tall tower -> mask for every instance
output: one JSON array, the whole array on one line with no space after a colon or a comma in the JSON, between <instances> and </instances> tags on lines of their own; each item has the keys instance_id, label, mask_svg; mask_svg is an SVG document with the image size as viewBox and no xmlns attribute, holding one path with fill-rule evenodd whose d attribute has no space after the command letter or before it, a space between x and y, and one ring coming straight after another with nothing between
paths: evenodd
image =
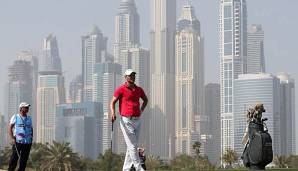
<instances>
[{"instance_id":1,"label":"tall tower","mask_svg":"<svg viewBox=\"0 0 298 171\"><path fill-rule=\"evenodd\" d=\"M51 34L44 39L43 48L43 55L40 62L37 91L37 142L44 143L49 142L47 143L52 143L53 140L55 140L55 130L56 108L57 104L65 103L65 98L64 77L62 76L61 61L59 54L57 42L56 37Z\"/></svg>"},{"instance_id":2,"label":"tall tower","mask_svg":"<svg viewBox=\"0 0 298 171\"><path fill-rule=\"evenodd\" d=\"M219 28L220 32L219 41L220 72L221 106L221 154L223 154L227 148L234 148L234 138L233 100L233 95L234 79L237 79L239 74L246 73L246 60L247 52L246 47L247 31L246 0L220 0L220 7Z\"/></svg>"},{"instance_id":3,"label":"tall tower","mask_svg":"<svg viewBox=\"0 0 298 171\"><path fill-rule=\"evenodd\" d=\"M175 105L175 41L176 19L176 0L152 0L151 13L151 36L150 69L151 73L150 102L151 111L150 136L150 150L151 154L165 158L169 158L173 157L175 147L174 143L175 129L174 122L175 110L173 106Z\"/></svg>"},{"instance_id":4,"label":"tall tower","mask_svg":"<svg viewBox=\"0 0 298 171\"><path fill-rule=\"evenodd\" d=\"M132 47L138 47L140 44L140 21L135 2L135 0L121 0L119 10L118 8L118 13L115 18L115 35L114 52L115 62L121 64L123 72L127 69L129 68L128 63L128 59L124 54L124 57L121 53L122 50L127 50Z\"/></svg>"},{"instance_id":5,"label":"tall tower","mask_svg":"<svg viewBox=\"0 0 298 171\"><path fill-rule=\"evenodd\" d=\"M82 69L83 89L83 100L86 101L92 101L92 77L94 68L94 64L99 63L106 60L103 57L106 52L107 46L107 38L103 36L103 35L97 26L93 26L93 27L90 33L86 35L81 37L82 39Z\"/></svg>"},{"instance_id":6,"label":"tall tower","mask_svg":"<svg viewBox=\"0 0 298 171\"><path fill-rule=\"evenodd\" d=\"M32 75L32 100L30 109L30 113L32 117L33 121L33 129L36 130L36 110L36 96L38 80L38 59L34 54L32 50L24 50L20 52L19 52L17 56L17 60L21 60L25 61L30 62L32 69L31 73ZM36 131L35 131L33 137L35 141L36 139Z\"/></svg>"},{"instance_id":7,"label":"tall tower","mask_svg":"<svg viewBox=\"0 0 298 171\"><path fill-rule=\"evenodd\" d=\"M280 94L281 111L280 116L280 128L281 151L281 155L289 156L291 155L295 155L296 153L296 130L295 126L297 122L295 121L297 116L295 114L295 80L291 78L289 74L282 72L277 75L277 76L280 80L281 87Z\"/></svg>"},{"instance_id":8,"label":"tall tower","mask_svg":"<svg viewBox=\"0 0 298 171\"><path fill-rule=\"evenodd\" d=\"M7 99L8 103L8 118L9 120L13 114L19 113L19 104L24 101L25 101L30 104L32 104L32 89L33 91L32 82L32 67L30 63L30 62L23 60L15 60L13 65L9 67L8 72L8 93L7 91L8 97Z\"/></svg>"},{"instance_id":9,"label":"tall tower","mask_svg":"<svg viewBox=\"0 0 298 171\"><path fill-rule=\"evenodd\" d=\"M103 153L110 148L111 136L111 130L112 126L109 115L110 113L109 105L115 89L121 84L122 75L121 74L121 65L116 63L108 62L98 63L94 65L93 84L93 101L102 103L103 107L103 116L100 120L100 124L102 129L100 131L100 136L102 141L101 148L101 152ZM119 136L114 136L113 142L113 149L117 150L112 152L124 153L126 151L126 147L123 139L119 142L119 138L122 138L123 136L121 131L119 132L120 129L118 125L119 119L117 119L114 125L115 135L119 134Z\"/></svg>"},{"instance_id":10,"label":"tall tower","mask_svg":"<svg viewBox=\"0 0 298 171\"><path fill-rule=\"evenodd\" d=\"M175 128L176 144L175 142L176 150L176 154L186 154L190 155L194 154L192 146L197 140L201 142L200 137L203 133L201 129L203 125L203 106L204 94L203 96L204 81L203 40L200 34L200 23L196 17L193 6L187 5L182 8L182 13L178 21L175 46L176 54L176 68L175 105ZM195 121L195 117L200 119Z\"/></svg>"},{"instance_id":11,"label":"tall tower","mask_svg":"<svg viewBox=\"0 0 298 171\"><path fill-rule=\"evenodd\" d=\"M262 25L257 25L253 24L255 25L251 25L249 31L248 29L247 50L247 73L251 73L254 74L261 73L259 72L265 73L265 65L264 46L264 32L262 29Z\"/></svg>"}]
</instances>

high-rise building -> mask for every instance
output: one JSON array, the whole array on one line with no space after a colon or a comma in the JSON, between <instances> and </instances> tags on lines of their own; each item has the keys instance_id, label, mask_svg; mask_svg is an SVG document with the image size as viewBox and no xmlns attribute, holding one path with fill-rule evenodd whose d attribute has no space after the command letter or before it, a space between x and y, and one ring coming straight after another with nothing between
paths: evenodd
<instances>
[{"instance_id":1,"label":"high-rise building","mask_svg":"<svg viewBox=\"0 0 298 171\"><path fill-rule=\"evenodd\" d=\"M247 69L246 65L247 55L247 21L246 0L220 0L219 35L219 46L220 68L221 101L221 155L229 148L234 148L234 135L233 102L233 83L234 79L237 79L239 74L246 73Z\"/></svg>"},{"instance_id":2,"label":"high-rise building","mask_svg":"<svg viewBox=\"0 0 298 171\"><path fill-rule=\"evenodd\" d=\"M122 50L127 50L132 47L138 47L140 44L140 21L135 2L135 0L121 0L119 10L118 8L118 13L115 18L115 35L114 52L115 62L121 64L123 69L122 73L124 73L125 69L128 68L128 59L126 55L123 56L121 53Z\"/></svg>"},{"instance_id":3,"label":"high-rise building","mask_svg":"<svg viewBox=\"0 0 298 171\"><path fill-rule=\"evenodd\" d=\"M100 133L102 129L100 126L100 119L102 119L102 104L94 102L82 102L84 103L79 103L63 104L57 105L57 112L55 133L55 137L56 141L69 142L71 146L74 151L79 153L83 156L92 159L96 159L100 153L101 149L100 150L102 139Z\"/></svg>"},{"instance_id":4,"label":"high-rise building","mask_svg":"<svg viewBox=\"0 0 298 171\"><path fill-rule=\"evenodd\" d=\"M176 21L176 0L151 0L151 34L150 69L151 74L150 99L151 116L150 129L150 153L165 159L173 157L175 150L175 112L174 105L175 107L175 43Z\"/></svg>"},{"instance_id":5,"label":"high-rise building","mask_svg":"<svg viewBox=\"0 0 298 171\"><path fill-rule=\"evenodd\" d=\"M102 140L101 152L103 153L110 148L111 136L111 131L112 125L109 114L110 114L110 107L109 109L111 98L113 97L115 89L121 84L122 77L121 70L121 65L116 63L108 62L98 63L94 65L93 84L93 101L102 103L103 107L103 115L100 124L102 128L101 130ZM118 153L126 153L126 146L124 142L123 136L119 126L119 120L118 118L114 124L114 126L113 149Z\"/></svg>"},{"instance_id":6,"label":"high-rise building","mask_svg":"<svg viewBox=\"0 0 298 171\"><path fill-rule=\"evenodd\" d=\"M65 103L65 95L64 78L62 74L61 64L61 60L59 56L58 46L57 44L56 37L51 34L44 39L43 47L42 52L43 50L43 55L40 62L37 91L37 142L44 143L49 142L47 143L52 143L53 140L55 140L55 129L56 109L56 105Z\"/></svg>"},{"instance_id":7,"label":"high-rise building","mask_svg":"<svg viewBox=\"0 0 298 171\"><path fill-rule=\"evenodd\" d=\"M83 100L86 101L92 101L92 93L93 95L92 88L92 79L94 67L94 64L99 63L105 61L103 54L107 53L106 52L107 46L107 37L104 37L100 30L99 30L97 26L93 26L92 31L88 34L84 36L82 36L82 69L83 89Z\"/></svg>"},{"instance_id":8,"label":"high-rise building","mask_svg":"<svg viewBox=\"0 0 298 171\"><path fill-rule=\"evenodd\" d=\"M186 154L191 155L195 153L192 147L196 140L197 141L201 142L201 139L194 138L205 134L203 127L207 120L204 121L203 112L204 97L203 93L204 85L204 66L203 39L200 33L200 21L196 18L194 8L190 5L185 5L182 10L182 13L178 21L175 45L176 55L176 66L175 101L175 138L176 136L175 150L176 154Z\"/></svg>"},{"instance_id":9,"label":"high-rise building","mask_svg":"<svg viewBox=\"0 0 298 171\"><path fill-rule=\"evenodd\" d=\"M82 77L83 76L79 75L77 76L71 81L69 86L68 101L70 103L79 103L83 102L83 84Z\"/></svg>"},{"instance_id":10,"label":"high-rise building","mask_svg":"<svg viewBox=\"0 0 298 171\"><path fill-rule=\"evenodd\" d=\"M255 25L251 25L248 31L247 36L248 36L247 41L247 73L249 73L256 74L261 72L265 73L265 65L264 46L264 32L262 29L262 25L258 25L254 24Z\"/></svg>"},{"instance_id":11,"label":"high-rise building","mask_svg":"<svg viewBox=\"0 0 298 171\"><path fill-rule=\"evenodd\" d=\"M220 164L220 112L220 85L216 83L210 83L205 86L205 113L207 116L208 120L207 129L207 133L208 137L206 145L206 151L205 155L207 155L209 160L212 164L216 165Z\"/></svg>"},{"instance_id":12,"label":"high-rise building","mask_svg":"<svg viewBox=\"0 0 298 171\"><path fill-rule=\"evenodd\" d=\"M36 130L36 96L38 80L38 59L34 54L32 50L24 50L20 52L19 52L17 56L17 60L22 60L30 62L30 63L32 67L32 100L30 108L30 113L32 117L33 125L33 129ZM34 135L33 137L35 141L36 139L36 131L34 131Z\"/></svg>"},{"instance_id":13,"label":"high-rise building","mask_svg":"<svg viewBox=\"0 0 298 171\"><path fill-rule=\"evenodd\" d=\"M140 86L145 92L148 97L149 95L149 86L150 80L149 82L150 77L149 62L150 62L149 55L150 57L149 51L140 47L136 48L130 48L127 50L123 50L121 51L122 57L128 59L129 63L128 68L125 68L121 71L125 71L127 69L132 68L137 73L136 76L136 85ZM147 149L149 148L149 143L150 141L149 136L150 122L149 107L147 107L142 113L141 119L142 121L140 136L139 140L139 144Z\"/></svg>"},{"instance_id":14,"label":"high-rise building","mask_svg":"<svg viewBox=\"0 0 298 171\"><path fill-rule=\"evenodd\" d=\"M234 81L234 110L233 114L234 122L234 149L240 156L242 153L245 145L241 144L244 133L247 126L247 119L246 115L249 108L253 108L258 103L263 103L266 111L263 115L263 118L268 118L268 122L267 120L266 123L268 130L271 135L273 143L273 153L276 155L280 155L281 144L280 135L280 100L280 80L276 77L270 74L247 74L239 75L238 79Z\"/></svg>"},{"instance_id":15,"label":"high-rise building","mask_svg":"<svg viewBox=\"0 0 298 171\"><path fill-rule=\"evenodd\" d=\"M276 76L280 79L281 89L280 100L281 104L280 121L281 149L281 155L288 156L297 154L296 153L296 127L296 121L295 108L295 84L294 79L293 79L286 73L280 73Z\"/></svg>"},{"instance_id":16,"label":"high-rise building","mask_svg":"<svg viewBox=\"0 0 298 171\"><path fill-rule=\"evenodd\" d=\"M7 144L6 139L7 141L7 132L6 128L7 126L3 115L0 113L0 138L1 136L0 143L0 150L3 150L4 148Z\"/></svg>"},{"instance_id":17,"label":"high-rise building","mask_svg":"<svg viewBox=\"0 0 298 171\"><path fill-rule=\"evenodd\" d=\"M8 120L10 119L13 114L19 113L19 104L24 101L30 104L32 104L33 89L32 80L32 68L31 63L23 60L15 60L13 65L11 65L8 69L8 84L7 86L8 90L7 94L8 94L7 100L8 106L8 111L7 116L8 114Z\"/></svg>"}]
</instances>

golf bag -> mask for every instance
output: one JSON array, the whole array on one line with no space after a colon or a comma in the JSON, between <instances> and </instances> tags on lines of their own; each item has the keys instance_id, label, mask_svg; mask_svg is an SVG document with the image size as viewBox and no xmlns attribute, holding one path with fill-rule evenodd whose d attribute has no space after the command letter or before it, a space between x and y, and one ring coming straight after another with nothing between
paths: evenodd
<instances>
[{"instance_id":1,"label":"golf bag","mask_svg":"<svg viewBox=\"0 0 298 171\"><path fill-rule=\"evenodd\" d=\"M268 119L261 119L263 120L258 122L259 121L254 120L249 123L248 132L249 136L249 140L245 148L243 154L243 158L242 156L244 166L249 167L252 165L256 166L260 165L261 166L265 166L272 162L273 158L272 141L270 134L268 133L267 126L265 131L264 129L264 124L266 127L264 121Z\"/></svg>"}]
</instances>

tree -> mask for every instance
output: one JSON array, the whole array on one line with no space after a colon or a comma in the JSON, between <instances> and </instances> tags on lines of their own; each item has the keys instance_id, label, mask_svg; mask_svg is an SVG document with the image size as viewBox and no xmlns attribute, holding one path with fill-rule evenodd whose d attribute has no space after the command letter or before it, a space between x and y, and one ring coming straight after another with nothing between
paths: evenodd
<instances>
[{"instance_id":1,"label":"tree","mask_svg":"<svg viewBox=\"0 0 298 171\"><path fill-rule=\"evenodd\" d=\"M216 167L212 165L209 161L207 157L200 157L200 156L196 159L195 163L196 169L199 170L214 170L215 168Z\"/></svg>"},{"instance_id":2,"label":"tree","mask_svg":"<svg viewBox=\"0 0 298 171\"><path fill-rule=\"evenodd\" d=\"M237 153L233 150L228 148L228 150L227 148L222 158L225 164L230 168L232 168L232 164L236 162L238 158L237 155Z\"/></svg>"},{"instance_id":3,"label":"tree","mask_svg":"<svg viewBox=\"0 0 298 171\"><path fill-rule=\"evenodd\" d=\"M290 158L287 157L282 155L280 156L278 155L274 157L273 162L276 166L278 168L288 168L288 166L290 162Z\"/></svg>"},{"instance_id":4,"label":"tree","mask_svg":"<svg viewBox=\"0 0 298 171\"><path fill-rule=\"evenodd\" d=\"M41 170L45 170L54 171L54 170L63 171L78 170L77 167L80 163L80 159L78 156L78 154L73 152L70 146L70 143L66 142L60 143L53 141L53 144L47 144L43 149L43 153Z\"/></svg>"},{"instance_id":5,"label":"tree","mask_svg":"<svg viewBox=\"0 0 298 171\"><path fill-rule=\"evenodd\" d=\"M195 151L197 157L199 157L200 153L201 143L197 141L192 145L194 146L192 146Z\"/></svg>"},{"instance_id":6,"label":"tree","mask_svg":"<svg viewBox=\"0 0 298 171\"><path fill-rule=\"evenodd\" d=\"M33 168L35 170L40 170L40 167L42 163L41 160L43 156L43 152L46 147L46 145L39 143L33 143L30 151L30 155L27 163L27 166Z\"/></svg>"},{"instance_id":7,"label":"tree","mask_svg":"<svg viewBox=\"0 0 298 171\"><path fill-rule=\"evenodd\" d=\"M176 157L172 160L170 164L173 170L194 170L196 168L195 165L195 158L192 157L185 154L181 154L183 155L180 155Z\"/></svg>"},{"instance_id":8,"label":"tree","mask_svg":"<svg viewBox=\"0 0 298 171\"><path fill-rule=\"evenodd\" d=\"M9 161L12 151L11 147L5 147L4 149L0 151L0 168L2 168L4 166L8 166Z\"/></svg>"},{"instance_id":9,"label":"tree","mask_svg":"<svg viewBox=\"0 0 298 171\"><path fill-rule=\"evenodd\" d=\"M296 155L291 155L289 158L289 167L292 168L298 168L298 156Z\"/></svg>"},{"instance_id":10,"label":"tree","mask_svg":"<svg viewBox=\"0 0 298 171\"><path fill-rule=\"evenodd\" d=\"M112 153L111 149L108 149L104 154L99 156L99 164L100 168L99 169L107 171L117 171L122 170L123 165L124 161L124 155L120 155L113 153Z\"/></svg>"},{"instance_id":11,"label":"tree","mask_svg":"<svg viewBox=\"0 0 298 171\"><path fill-rule=\"evenodd\" d=\"M156 156L148 155L150 156L146 156L146 164L147 170L154 170L160 168L162 165L162 161L158 158L160 157L154 157Z\"/></svg>"}]
</instances>

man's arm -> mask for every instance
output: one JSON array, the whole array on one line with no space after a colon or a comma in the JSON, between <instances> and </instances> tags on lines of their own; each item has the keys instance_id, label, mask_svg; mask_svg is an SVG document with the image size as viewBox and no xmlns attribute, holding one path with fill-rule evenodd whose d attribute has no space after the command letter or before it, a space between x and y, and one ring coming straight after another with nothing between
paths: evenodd
<instances>
[{"instance_id":1,"label":"man's arm","mask_svg":"<svg viewBox=\"0 0 298 171\"><path fill-rule=\"evenodd\" d=\"M14 136L13 135L13 129L15 124L10 124L9 122L8 127L8 133L11 140L12 144L15 144L16 141Z\"/></svg>"},{"instance_id":2,"label":"man's arm","mask_svg":"<svg viewBox=\"0 0 298 171\"><path fill-rule=\"evenodd\" d=\"M110 103L111 118L112 123L113 122L116 120L115 109L115 104L117 103L118 99L118 97L117 99L114 95Z\"/></svg>"},{"instance_id":3,"label":"man's arm","mask_svg":"<svg viewBox=\"0 0 298 171\"><path fill-rule=\"evenodd\" d=\"M148 101L148 99L146 95L142 96L144 97L141 97L143 101L141 108L141 112L143 112L145 109L147 105Z\"/></svg>"}]
</instances>

